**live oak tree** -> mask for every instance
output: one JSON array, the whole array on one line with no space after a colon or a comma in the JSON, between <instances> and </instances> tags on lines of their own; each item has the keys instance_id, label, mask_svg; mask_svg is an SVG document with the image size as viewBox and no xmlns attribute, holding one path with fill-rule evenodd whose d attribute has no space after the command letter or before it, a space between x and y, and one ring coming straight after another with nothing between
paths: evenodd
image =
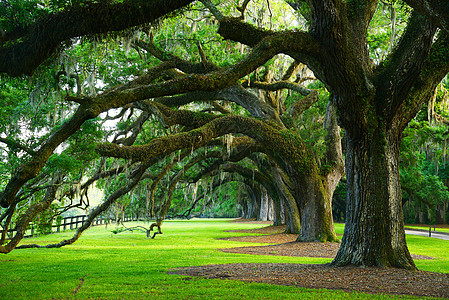
<instances>
[{"instance_id":1,"label":"live oak tree","mask_svg":"<svg viewBox=\"0 0 449 300\"><path fill-rule=\"evenodd\" d=\"M294 82L288 80L298 72L299 63L294 62L286 72L281 82L271 83L270 75L265 82L254 81L245 83L246 86L267 90L267 98L272 102L266 103L237 84L227 87L228 83L234 83L239 77L231 78L222 86L206 88L211 91L199 92L196 88L187 86L187 93L174 97L151 97L158 102L138 101L133 101L132 97L119 104L122 93L132 91L136 87L145 86L161 76L161 71L169 71L175 67L186 74L199 74L214 71L220 74L231 69L222 69L210 63L202 54L202 63L191 63L159 49L150 43L138 41L134 46L151 54L165 62L149 70L148 73L124 85L107 90L99 96L83 97L68 97L67 100L82 104L70 120L55 132L49 140L43 144L37 154L21 167L27 170L38 172L51 150L60 144L78 128L80 124L106 110L123 106L144 111L136 120L138 132L150 114L157 115L166 126L182 125L193 130L164 138L151 140L146 146L154 148L155 152L149 152L141 146L126 148L136 140L136 134L132 133L130 138L121 138L119 151L114 151L115 145L104 145L97 150L103 155L128 158L132 160L130 181L110 194L104 203L92 211L87 222L75 235L72 239L47 247L57 247L73 243L96 217L118 199L135 188L143 178L151 177L147 172L158 160L177 149L194 149L205 146L211 139L231 132L248 135L261 145L252 151L266 152L276 163L271 165L272 169L277 170L277 189L272 188L270 183L271 196L276 198L276 207L280 209L282 200L288 204L290 231L300 233L299 240L337 240L333 228L330 204L333 190L342 174L342 166L339 133L332 107L329 106L324 126L328 129L326 143L328 147L326 157L321 158L321 169L313 151L295 134L294 130L288 129L280 117L294 118L317 100L316 92L311 91ZM172 110L168 106L176 107L192 101L212 101L216 99L222 99L234 102L244 107L254 116L261 118L260 120L235 115L219 116L205 113L201 114L180 110ZM307 95L301 102L292 106L289 113L283 112L284 108L280 101L278 91L286 88ZM173 191L179 178L177 175L168 188L168 199L159 210L157 226L159 226L171 203ZM100 170L81 187L84 191L96 179L110 176L114 173L113 169L104 173ZM25 226L21 230L13 240L2 248L3 253L11 251L23 235ZM163 175L163 170L160 176L153 177L150 200L153 211L154 191ZM17 177L13 177L3 194L4 201L15 187ZM262 62L273 56L258 57L260 51L249 54L250 58ZM162 76L184 80L189 77L181 76L175 72L167 72ZM103 107L95 112L88 112L96 106L95 102L104 96ZM163 92L163 88L161 96L181 93L175 90ZM22 216L25 225L32 218L28 213ZM125 167L115 168L116 173L121 173ZM221 108L215 104L215 108L222 112L227 112ZM248 63L242 62L240 68L247 67ZM19 170L16 175L21 176L26 175ZM173 166L169 162L167 171ZM256 68L259 64L253 64L252 68ZM13 202L9 207L13 207L17 204ZM299 224L300 218L302 223L301 230ZM132 153L123 153L129 149ZM34 174L25 174L32 178ZM42 148L50 151L42 152ZM32 215L36 210L28 212ZM179 156L185 157L185 153Z\"/></svg>"},{"instance_id":2,"label":"live oak tree","mask_svg":"<svg viewBox=\"0 0 449 300\"><path fill-rule=\"evenodd\" d=\"M374 64L369 55L367 37L368 28L378 5L378 1L308 0L304 1L285 1L307 19L308 31L274 31L258 28L245 22L242 17L226 17L209 1L203 1L219 23L218 33L225 38L250 46L252 50L246 57L230 67L212 69L203 59L203 71L154 83L160 72L175 67L182 70L179 60L169 59L134 82L93 97L68 97L79 105L71 120L59 129L38 151L35 156L17 170L2 193L1 201L2 207L9 207L22 186L37 175L55 148L77 130L86 120L98 116L101 112L145 100L200 91L206 93L222 90L230 91L238 80L254 71L278 53L284 53L307 65L324 84L332 95L331 106L337 109L338 121L345 131L347 194L347 211L345 231L340 249L332 264L339 265L391 266L411 269L415 268L405 242L398 168L399 145L404 128L433 94L435 88L449 71L448 40L448 1L406 0L407 5L413 9L404 32L396 44L382 61ZM320 169L315 160L305 161L305 157L314 157L302 140L294 136L280 119L276 106L254 106L247 101L246 109L263 120L233 115L210 118L205 124L197 123L197 129L179 134L170 138L153 140L148 146L124 147L103 144L97 149L102 155L123 157L143 162L135 174L142 174L152 158L179 148L179 143L187 141L189 146L200 146L205 141L230 132L244 134L261 143L287 176L296 180L288 190L297 192L293 197L301 200L303 212L316 204L325 209L327 189L335 183L335 178L329 178L339 161L329 162L328 168ZM194 1L135 1L119 3L89 3L68 8L57 14L41 19L28 28L4 33L0 50L0 71L14 76L30 73L47 58L63 41L76 36L119 30L151 21ZM309 195L322 197L309 203ZM171 112L161 106L156 105L158 111ZM290 184L286 177L281 177L286 185ZM248 1L238 9L243 12ZM125 188L118 193L127 192Z\"/></svg>"}]
</instances>

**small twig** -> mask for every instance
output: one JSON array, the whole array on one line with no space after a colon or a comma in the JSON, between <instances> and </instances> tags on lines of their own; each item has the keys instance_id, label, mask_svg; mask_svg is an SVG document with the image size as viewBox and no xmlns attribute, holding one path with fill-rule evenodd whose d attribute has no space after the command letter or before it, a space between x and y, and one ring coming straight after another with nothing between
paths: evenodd
<instances>
[{"instance_id":1,"label":"small twig","mask_svg":"<svg viewBox=\"0 0 449 300\"><path fill-rule=\"evenodd\" d=\"M272 28L272 18L273 16L270 5L269 0L267 0L267 5L270 15L270 31Z\"/></svg>"},{"instance_id":2,"label":"small twig","mask_svg":"<svg viewBox=\"0 0 449 300\"><path fill-rule=\"evenodd\" d=\"M249 3L252 0L245 0L242 4L241 6L237 6L237 10L241 12L241 17L242 21L244 19L244 15L247 7Z\"/></svg>"},{"instance_id":3,"label":"small twig","mask_svg":"<svg viewBox=\"0 0 449 300\"><path fill-rule=\"evenodd\" d=\"M202 2L204 6L208 8L209 10L215 17L218 21L224 20L225 17L224 16L211 1L207 0L200 0L200 2Z\"/></svg>"},{"instance_id":4,"label":"small twig","mask_svg":"<svg viewBox=\"0 0 449 300\"><path fill-rule=\"evenodd\" d=\"M208 65L207 61L208 61L206 56L202 48L200 41L197 40L196 43L199 53L201 60L202 63L205 71L206 73L208 70Z\"/></svg>"},{"instance_id":5,"label":"small twig","mask_svg":"<svg viewBox=\"0 0 449 300\"><path fill-rule=\"evenodd\" d=\"M21 144L13 139L5 138L0 137L0 142L6 144L9 148L13 148L22 150L31 155L35 155L36 152L33 150L26 146Z\"/></svg>"}]
</instances>

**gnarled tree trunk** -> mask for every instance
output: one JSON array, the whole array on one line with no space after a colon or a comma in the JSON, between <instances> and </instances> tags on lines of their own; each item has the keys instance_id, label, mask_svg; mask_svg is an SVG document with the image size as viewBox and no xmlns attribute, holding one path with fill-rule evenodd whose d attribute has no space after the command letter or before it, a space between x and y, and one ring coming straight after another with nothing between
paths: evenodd
<instances>
[{"instance_id":1,"label":"gnarled tree trunk","mask_svg":"<svg viewBox=\"0 0 449 300\"><path fill-rule=\"evenodd\" d=\"M346 171L348 192L347 199L346 226L340 249L332 265L346 265L387 266L411 269L416 268L408 249L406 243L402 210L402 202L398 162L400 137L390 130L382 128L376 130L369 136L359 139L346 138Z\"/></svg>"},{"instance_id":2,"label":"gnarled tree trunk","mask_svg":"<svg viewBox=\"0 0 449 300\"><path fill-rule=\"evenodd\" d=\"M334 228L332 213L332 197L335 187L330 188L326 181L321 178L318 174L313 174L305 179L305 184L302 184L299 188L301 192L300 210L301 214L301 229L297 241L306 242L312 242L319 241L323 242L330 241L338 241Z\"/></svg>"}]
</instances>

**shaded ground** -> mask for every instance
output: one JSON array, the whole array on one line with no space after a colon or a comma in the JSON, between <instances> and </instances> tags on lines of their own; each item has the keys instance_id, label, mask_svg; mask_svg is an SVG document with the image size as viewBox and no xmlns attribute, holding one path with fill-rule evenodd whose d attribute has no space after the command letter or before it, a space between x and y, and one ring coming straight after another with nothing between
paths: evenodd
<instances>
[{"instance_id":1,"label":"shaded ground","mask_svg":"<svg viewBox=\"0 0 449 300\"><path fill-rule=\"evenodd\" d=\"M371 293L378 293L412 295L449 298L449 274L445 274L420 271L410 271L390 268L342 267L337 268L326 265L279 264L230 264L226 265L213 265L183 268L174 270L170 273L193 276L199 276L207 278L231 279L254 282L262 282L283 285L291 285L310 288L340 289L346 291L357 291ZM225 252L266 255L313 257L334 257L339 247L339 243L295 243L297 235L291 234L282 234L286 227L280 226L269 226L259 229L238 231L257 234L267 234L263 236L251 236L226 238L229 240L259 243L270 243L276 245L219 249ZM412 255L414 259L432 259L431 257Z\"/></svg>"},{"instance_id":2,"label":"shaded ground","mask_svg":"<svg viewBox=\"0 0 449 300\"><path fill-rule=\"evenodd\" d=\"M214 279L233 279L251 282L261 282L282 285L291 285L310 288L340 289L346 291L357 291L377 294L382 293L437 297L449 297L449 275L437 273L417 271L409 271L397 269L364 268L350 267L334 268L323 265L277 264L230 264L226 265L209 265L198 267L191 267L178 269L171 273L175 274L204 277Z\"/></svg>"}]
</instances>

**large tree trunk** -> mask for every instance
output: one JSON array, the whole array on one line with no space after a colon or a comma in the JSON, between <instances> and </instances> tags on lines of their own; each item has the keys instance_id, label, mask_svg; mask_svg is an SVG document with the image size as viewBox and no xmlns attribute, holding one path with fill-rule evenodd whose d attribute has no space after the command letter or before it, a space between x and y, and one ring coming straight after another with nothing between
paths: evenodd
<instances>
[{"instance_id":1,"label":"large tree trunk","mask_svg":"<svg viewBox=\"0 0 449 300\"><path fill-rule=\"evenodd\" d=\"M265 188L262 188L262 191L260 199L260 208L258 220L263 221L267 221L269 220L268 216L269 210L269 197L267 192Z\"/></svg>"},{"instance_id":2,"label":"large tree trunk","mask_svg":"<svg viewBox=\"0 0 449 300\"><path fill-rule=\"evenodd\" d=\"M239 203L241 206L241 218L246 218L246 217L248 214L248 209L249 211L248 205L248 201L250 200L244 199L240 199Z\"/></svg>"},{"instance_id":3,"label":"large tree trunk","mask_svg":"<svg viewBox=\"0 0 449 300\"><path fill-rule=\"evenodd\" d=\"M277 199L274 199L273 203L274 205L274 216L273 225L276 226L285 225L286 223L286 206L285 201L281 198L277 197Z\"/></svg>"},{"instance_id":4,"label":"large tree trunk","mask_svg":"<svg viewBox=\"0 0 449 300\"><path fill-rule=\"evenodd\" d=\"M275 216L274 209L274 201L272 197L269 197L268 202L268 212L267 217L268 221L274 221Z\"/></svg>"},{"instance_id":5,"label":"large tree trunk","mask_svg":"<svg viewBox=\"0 0 449 300\"><path fill-rule=\"evenodd\" d=\"M301 176L296 180L299 193L299 203L301 215L301 229L297 241L309 242L312 241L338 241L334 228L332 212L332 202L333 194L339 181L344 174L344 165L341 145L340 130L337 124L335 108L330 101L327 107L324 126L327 132L325 140L327 150L322 163L327 165L331 168L325 171L318 168L314 169L308 176Z\"/></svg>"},{"instance_id":6,"label":"large tree trunk","mask_svg":"<svg viewBox=\"0 0 449 300\"><path fill-rule=\"evenodd\" d=\"M288 186L293 184L292 183L287 175L277 165L272 165L272 174L274 181L275 187L280 200L285 205L284 208L286 210L287 220L287 224L286 233L298 234L300 231L300 214L296 199L291 192L292 187Z\"/></svg>"},{"instance_id":7,"label":"large tree trunk","mask_svg":"<svg viewBox=\"0 0 449 300\"><path fill-rule=\"evenodd\" d=\"M304 242L314 242L319 241L323 242L330 241L338 241L334 228L332 213L332 197L335 186L330 187L327 181L323 180L319 174L313 174L305 179L305 184L301 184L300 188L301 194L301 200L299 200L301 221L301 229L297 241Z\"/></svg>"},{"instance_id":8,"label":"large tree trunk","mask_svg":"<svg viewBox=\"0 0 449 300\"><path fill-rule=\"evenodd\" d=\"M255 219L257 218L257 214L259 210L258 205L258 200L257 202L258 195L251 189L249 189L248 192L248 209L246 217L248 219Z\"/></svg>"},{"instance_id":9,"label":"large tree trunk","mask_svg":"<svg viewBox=\"0 0 449 300\"><path fill-rule=\"evenodd\" d=\"M346 148L347 203L346 224L341 246L334 260L332 265L346 265L387 266L411 269L416 269L406 244L401 199L401 193L398 160L400 139L399 135L383 129L378 129L368 136L364 136L357 140L351 138L347 131L345 140Z\"/></svg>"}]
</instances>

